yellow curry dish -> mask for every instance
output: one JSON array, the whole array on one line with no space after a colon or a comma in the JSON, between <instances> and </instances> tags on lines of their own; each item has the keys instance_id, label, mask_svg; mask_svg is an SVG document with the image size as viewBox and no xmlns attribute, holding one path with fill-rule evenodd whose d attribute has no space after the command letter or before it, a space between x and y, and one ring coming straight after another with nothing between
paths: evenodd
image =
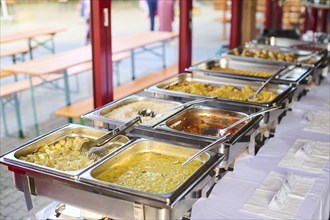
<instances>
[{"instance_id":1,"label":"yellow curry dish","mask_svg":"<svg viewBox=\"0 0 330 220\"><path fill-rule=\"evenodd\" d=\"M108 182L146 192L160 194L169 193L173 191L177 188L193 174L202 164L202 162L195 160L186 166L182 166L182 163L186 161L187 158L180 157L153 152L142 152L140 153L134 154L112 165L107 170L94 177L97 179Z\"/></svg>"},{"instance_id":2,"label":"yellow curry dish","mask_svg":"<svg viewBox=\"0 0 330 220\"><path fill-rule=\"evenodd\" d=\"M268 77L272 76L272 72L262 71L255 71L245 70L229 68L215 67L213 67L212 70L222 72L233 74L237 74L253 76L262 77Z\"/></svg>"},{"instance_id":3,"label":"yellow curry dish","mask_svg":"<svg viewBox=\"0 0 330 220\"><path fill-rule=\"evenodd\" d=\"M177 83L166 88L166 89L171 90L187 93L198 95L215 97L228 99L232 99L244 101L257 102L268 102L273 100L278 94L269 91L264 90L259 93L255 99L250 99L249 97L255 94L255 90L252 89L251 86L247 85L243 88L237 88L233 86L229 85L223 85L219 87L216 87L209 84L197 82L182 81L182 82Z\"/></svg>"}]
</instances>

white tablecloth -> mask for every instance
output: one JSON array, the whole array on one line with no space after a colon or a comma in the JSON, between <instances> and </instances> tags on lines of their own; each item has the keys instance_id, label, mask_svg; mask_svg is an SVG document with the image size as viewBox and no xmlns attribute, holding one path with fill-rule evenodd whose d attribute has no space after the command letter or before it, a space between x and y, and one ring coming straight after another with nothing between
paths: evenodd
<instances>
[{"instance_id":1,"label":"white tablecloth","mask_svg":"<svg viewBox=\"0 0 330 220\"><path fill-rule=\"evenodd\" d=\"M278 166L279 163L293 145L296 139L307 139L326 142L330 142L330 136L326 134L306 131L303 129L308 122L304 116L309 112L326 111L330 110L329 102L330 96L330 79L328 76L321 84L310 91L298 102L294 103L293 108L276 128L275 137L270 139L260 150L256 156L244 155L236 164L233 172L229 172L217 183L209 197L205 199L199 199L192 208L192 219L257 219L262 217L240 211L242 207L258 187L263 181L270 171L280 173L285 175L290 172L296 175L312 178L314 178L315 182L295 216L295 219L328 219L330 210L329 177L330 168L329 161L321 173L317 174L313 173L295 170Z\"/></svg>"}]
</instances>

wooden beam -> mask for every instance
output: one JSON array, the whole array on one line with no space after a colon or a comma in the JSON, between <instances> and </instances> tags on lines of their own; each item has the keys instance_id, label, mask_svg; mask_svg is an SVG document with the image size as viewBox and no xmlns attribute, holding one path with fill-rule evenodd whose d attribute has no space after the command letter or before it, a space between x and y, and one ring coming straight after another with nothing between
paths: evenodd
<instances>
[{"instance_id":1,"label":"wooden beam","mask_svg":"<svg viewBox=\"0 0 330 220\"><path fill-rule=\"evenodd\" d=\"M257 0L244 0L243 3L243 8L242 27L242 34L241 43L244 43L249 41L255 38L256 36L256 20L257 4Z\"/></svg>"}]
</instances>

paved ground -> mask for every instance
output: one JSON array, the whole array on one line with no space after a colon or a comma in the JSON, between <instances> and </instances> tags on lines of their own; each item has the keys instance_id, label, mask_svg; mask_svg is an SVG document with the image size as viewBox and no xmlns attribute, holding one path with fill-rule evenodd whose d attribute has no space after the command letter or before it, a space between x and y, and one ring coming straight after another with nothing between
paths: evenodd
<instances>
[{"instance_id":1,"label":"paved ground","mask_svg":"<svg viewBox=\"0 0 330 220\"><path fill-rule=\"evenodd\" d=\"M13 21L1 20L1 34L5 34L21 30L26 30L35 26L63 26L67 27L67 31L56 35L56 50L60 51L84 45L86 26L84 21L79 15L79 5L76 0L74 3L60 3L48 1L40 1L38 4L33 1L26 1L25 3L15 5L15 15ZM199 11L199 15L193 17L193 60L204 60L213 56L222 43L220 38L222 37L220 24L216 20L217 14L212 7L211 1L204 1ZM113 3L112 16L112 20L113 36L116 37L139 31L143 31L148 30L148 20L143 11L139 9L137 1L122 1ZM44 133L54 129L66 123L66 119L54 116L54 113L57 109L63 107L65 102L63 92L41 86L36 89L36 96L39 122L41 133ZM0 219L25 219L27 215L24 197L22 192L18 191L13 185L11 177L11 172L6 171L6 167L0 165ZM10 136L4 136L3 122L1 118L1 145L0 152L3 153L20 145L30 140L35 137L29 92L23 92L20 96L24 131L26 136L23 140L16 137L17 129L14 112L12 108L7 108L6 115L9 122L9 128ZM144 54L138 58L137 65L137 73L138 77L160 68L162 63L150 55ZM91 96L92 92L91 73L79 74L79 85L80 91L77 93L72 93L72 101L79 100ZM167 48L167 60L168 64L176 63L178 58L177 46L177 42L171 42ZM121 82L127 82L130 78L130 66L129 59L120 64ZM37 211L41 209L52 201L44 198L33 198L35 207ZM12 63L9 59L1 59L1 68ZM36 57L47 55L46 51L40 49L36 51ZM19 42L9 45L1 45L1 49L8 47L14 47L25 42ZM178 18L176 17L174 24L174 30L178 31ZM12 79L0 80L1 86L7 83ZM74 78L69 81L75 88L76 82Z\"/></svg>"}]
</instances>

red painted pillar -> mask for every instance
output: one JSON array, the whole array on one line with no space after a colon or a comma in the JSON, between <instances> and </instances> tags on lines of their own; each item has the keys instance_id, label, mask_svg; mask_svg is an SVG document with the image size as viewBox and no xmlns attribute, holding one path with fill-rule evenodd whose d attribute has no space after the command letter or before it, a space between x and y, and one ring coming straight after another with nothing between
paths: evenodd
<instances>
[{"instance_id":1,"label":"red painted pillar","mask_svg":"<svg viewBox=\"0 0 330 220\"><path fill-rule=\"evenodd\" d=\"M303 33L306 33L307 29L308 31L309 21L309 9L307 6L305 9L305 19L303 29Z\"/></svg>"},{"instance_id":2,"label":"red painted pillar","mask_svg":"<svg viewBox=\"0 0 330 220\"><path fill-rule=\"evenodd\" d=\"M243 1L241 0L232 0L232 12L231 21L230 40L230 46L229 44L230 49L234 48L240 45L241 43L241 33L242 9L242 5Z\"/></svg>"},{"instance_id":3,"label":"red painted pillar","mask_svg":"<svg viewBox=\"0 0 330 220\"><path fill-rule=\"evenodd\" d=\"M269 29L268 30L272 28L272 0L266 0L265 16L265 24L264 22L265 29Z\"/></svg>"},{"instance_id":4,"label":"red painted pillar","mask_svg":"<svg viewBox=\"0 0 330 220\"><path fill-rule=\"evenodd\" d=\"M317 31L318 21L318 9L316 8L312 8L312 14L313 20L311 30L312 28L313 32L316 32Z\"/></svg>"},{"instance_id":5,"label":"red painted pillar","mask_svg":"<svg viewBox=\"0 0 330 220\"><path fill-rule=\"evenodd\" d=\"M185 68L190 67L192 62L192 0L181 0L179 1L180 7L180 16L179 37L179 71L180 73L185 72Z\"/></svg>"},{"instance_id":6,"label":"red painted pillar","mask_svg":"<svg viewBox=\"0 0 330 220\"><path fill-rule=\"evenodd\" d=\"M329 11L328 9L323 9L322 12L322 17L321 15L322 20L321 27L321 32L326 33L327 33L327 18Z\"/></svg>"},{"instance_id":7,"label":"red painted pillar","mask_svg":"<svg viewBox=\"0 0 330 220\"><path fill-rule=\"evenodd\" d=\"M92 0L91 3L91 33L92 43L93 65L93 85L94 107L96 108L104 105L112 101L113 101L113 90L112 67L112 48L111 44L112 40L111 35L111 0L100 0L96 1Z\"/></svg>"}]
</instances>

